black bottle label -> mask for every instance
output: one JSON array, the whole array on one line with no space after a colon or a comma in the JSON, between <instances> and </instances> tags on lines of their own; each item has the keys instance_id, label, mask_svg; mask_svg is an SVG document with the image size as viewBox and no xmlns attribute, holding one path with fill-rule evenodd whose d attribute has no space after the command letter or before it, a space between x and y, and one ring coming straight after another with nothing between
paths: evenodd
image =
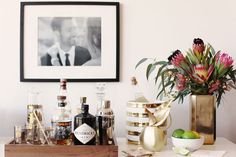
<instances>
[{"instance_id":1,"label":"black bottle label","mask_svg":"<svg viewBox=\"0 0 236 157\"><path fill-rule=\"evenodd\" d=\"M94 129L85 123L75 129L74 132L75 137L82 143L85 144L87 143L95 137L96 133Z\"/></svg>"}]
</instances>

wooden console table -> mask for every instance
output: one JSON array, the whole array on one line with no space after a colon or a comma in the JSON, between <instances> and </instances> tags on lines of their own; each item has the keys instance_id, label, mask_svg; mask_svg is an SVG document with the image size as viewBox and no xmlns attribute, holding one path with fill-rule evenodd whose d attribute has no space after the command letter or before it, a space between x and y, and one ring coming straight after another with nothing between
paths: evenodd
<instances>
[{"instance_id":1,"label":"wooden console table","mask_svg":"<svg viewBox=\"0 0 236 157\"><path fill-rule=\"evenodd\" d=\"M236 144L233 143L225 138L218 137L214 145L205 145L200 149L203 150L222 151L222 150L227 152L226 153L224 156L225 157L236 157ZM125 157L124 153L121 152L124 151L137 149L141 149L141 147L137 145L133 145L127 144L126 138L117 138L117 140L119 148L119 157ZM166 147L160 152L156 152L154 155L154 157L156 156L161 157L176 157L176 154L171 150L172 146L170 139L168 139L168 143ZM13 138L5 137L0 137L0 157L4 157L5 144L10 142L12 139Z\"/></svg>"},{"instance_id":2,"label":"wooden console table","mask_svg":"<svg viewBox=\"0 0 236 157\"><path fill-rule=\"evenodd\" d=\"M233 143L225 138L219 137L216 140L214 145L204 145L199 149L202 150L220 151L226 151L225 155L222 157L236 157L236 144ZM142 149L140 146L128 144L125 138L117 138L117 142L119 147L119 157L123 157L126 155L123 155L122 151L133 150L138 149ZM157 152L152 156L157 157L182 157L184 156L179 156L175 154L172 150L173 145L172 147L171 139L168 139L167 145L161 152Z\"/></svg>"}]
</instances>

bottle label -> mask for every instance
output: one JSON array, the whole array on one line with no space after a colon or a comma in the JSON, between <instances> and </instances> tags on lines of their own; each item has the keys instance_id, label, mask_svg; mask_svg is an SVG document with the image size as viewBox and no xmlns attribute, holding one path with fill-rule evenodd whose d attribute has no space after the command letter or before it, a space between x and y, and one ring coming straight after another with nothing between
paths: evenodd
<instances>
[{"instance_id":1,"label":"bottle label","mask_svg":"<svg viewBox=\"0 0 236 157\"><path fill-rule=\"evenodd\" d=\"M75 137L82 143L84 144L88 143L91 139L93 139L96 134L95 130L91 127L85 123L75 129L74 132Z\"/></svg>"},{"instance_id":2,"label":"bottle label","mask_svg":"<svg viewBox=\"0 0 236 157\"><path fill-rule=\"evenodd\" d=\"M55 138L56 140L60 140L69 139L72 131L71 124L73 123L70 121L66 121L68 122L56 122Z\"/></svg>"}]
</instances>

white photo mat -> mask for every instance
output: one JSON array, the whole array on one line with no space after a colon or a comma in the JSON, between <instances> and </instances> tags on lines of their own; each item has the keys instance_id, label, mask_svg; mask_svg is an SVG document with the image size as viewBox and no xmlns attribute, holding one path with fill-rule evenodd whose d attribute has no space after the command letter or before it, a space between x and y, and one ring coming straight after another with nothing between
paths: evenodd
<instances>
[{"instance_id":1,"label":"white photo mat","mask_svg":"<svg viewBox=\"0 0 236 157\"><path fill-rule=\"evenodd\" d=\"M25 4L22 6L24 11L23 16L23 28L21 28L21 37L23 34L23 41L21 41L21 46L24 46L21 49L21 81L26 82L42 82L49 82L54 81L61 78L66 78L73 81L97 82L102 81L119 81L119 62L119 44L117 44L119 39L117 31L119 32L119 23L117 17L117 5L106 5L103 3L110 3L108 2L102 2L101 1L102 5L97 5L100 3L86 5L86 3L70 4L72 5L57 3L54 5L52 1L50 4L44 5L28 5L27 2L21 2ZM40 17L101 17L101 31L102 35L101 44L102 51L101 60L101 66L38 66L38 18ZM42 2L42 4L46 4L48 2Z\"/></svg>"}]
</instances>

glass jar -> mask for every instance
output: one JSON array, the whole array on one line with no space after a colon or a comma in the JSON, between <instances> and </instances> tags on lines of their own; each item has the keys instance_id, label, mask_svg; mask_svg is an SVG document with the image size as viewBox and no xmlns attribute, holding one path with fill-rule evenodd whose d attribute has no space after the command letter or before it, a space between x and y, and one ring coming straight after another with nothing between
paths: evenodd
<instances>
[{"instance_id":1,"label":"glass jar","mask_svg":"<svg viewBox=\"0 0 236 157\"><path fill-rule=\"evenodd\" d=\"M42 133L43 130L40 127L40 125L43 126L43 107L39 102L39 98L40 92L33 90L32 90L28 93L28 97L27 114L27 122L26 127L27 131L27 135L26 139L27 143L36 144L44 144L45 142L45 140Z\"/></svg>"}]
</instances>

